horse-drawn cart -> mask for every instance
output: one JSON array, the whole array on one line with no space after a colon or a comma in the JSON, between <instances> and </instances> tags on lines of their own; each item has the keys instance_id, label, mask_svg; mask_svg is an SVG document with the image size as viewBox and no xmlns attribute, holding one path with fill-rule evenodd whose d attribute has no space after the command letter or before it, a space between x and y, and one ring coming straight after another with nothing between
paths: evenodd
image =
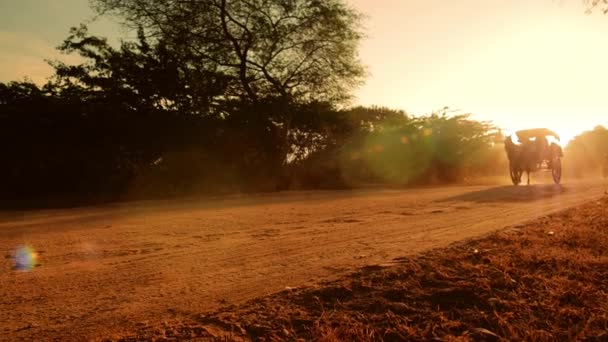
<instances>
[{"instance_id":1,"label":"horse-drawn cart","mask_svg":"<svg viewBox=\"0 0 608 342\"><path fill-rule=\"evenodd\" d=\"M517 131L514 136L507 137L505 141L505 147L509 161L510 175L512 181L514 185L519 185L521 182L522 173L527 172L527 184L530 185L530 172L546 169L551 171L555 184L559 184L561 180L562 170L561 160L563 153L561 146L554 141L549 144L548 137L559 141L559 136L554 132L545 128L537 128Z\"/></svg>"}]
</instances>

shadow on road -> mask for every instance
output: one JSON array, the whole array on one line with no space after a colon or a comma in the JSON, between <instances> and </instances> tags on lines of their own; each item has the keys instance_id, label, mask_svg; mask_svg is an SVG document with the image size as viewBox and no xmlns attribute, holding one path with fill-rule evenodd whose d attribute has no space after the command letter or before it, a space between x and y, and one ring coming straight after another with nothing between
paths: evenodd
<instances>
[{"instance_id":1,"label":"shadow on road","mask_svg":"<svg viewBox=\"0 0 608 342\"><path fill-rule=\"evenodd\" d=\"M439 202L458 201L464 201L484 203L493 202L526 202L540 200L558 196L567 191L567 190L564 186L551 184L549 185L513 186L513 185L496 187L479 191L471 192L460 195L439 200Z\"/></svg>"}]
</instances>

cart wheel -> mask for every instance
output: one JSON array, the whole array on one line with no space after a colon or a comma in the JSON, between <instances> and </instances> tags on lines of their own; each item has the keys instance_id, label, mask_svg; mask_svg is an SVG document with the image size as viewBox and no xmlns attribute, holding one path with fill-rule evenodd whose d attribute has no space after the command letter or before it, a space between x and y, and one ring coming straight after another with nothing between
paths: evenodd
<instances>
[{"instance_id":1,"label":"cart wheel","mask_svg":"<svg viewBox=\"0 0 608 342\"><path fill-rule=\"evenodd\" d=\"M519 185L521 181L521 177L522 173L521 171L515 169L511 163L510 166L510 176L512 181L515 186Z\"/></svg>"},{"instance_id":2,"label":"cart wheel","mask_svg":"<svg viewBox=\"0 0 608 342\"><path fill-rule=\"evenodd\" d=\"M560 184L562 173L561 158L557 157L556 156L553 160L552 165L552 176L555 183L556 184Z\"/></svg>"}]
</instances>

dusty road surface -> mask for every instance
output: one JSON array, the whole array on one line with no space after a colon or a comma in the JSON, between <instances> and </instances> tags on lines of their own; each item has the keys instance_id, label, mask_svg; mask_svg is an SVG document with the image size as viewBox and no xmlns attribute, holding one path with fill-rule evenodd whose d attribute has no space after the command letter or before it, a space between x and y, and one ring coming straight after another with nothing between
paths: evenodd
<instances>
[{"instance_id":1,"label":"dusty road surface","mask_svg":"<svg viewBox=\"0 0 608 342\"><path fill-rule=\"evenodd\" d=\"M460 186L404 190L385 190L301 192L201 200L141 202L79 209L18 212L0 212L0 310L0 340L75 340L113 338L147 324L190 317L221 306L239 302L292 287L310 285L320 280L333 278L365 265L390 262L394 258L442 246L600 198L606 187L599 181L580 181L558 186L550 184L514 187L508 185ZM37 254L36 266L28 271L15 269L15 251L26 244Z\"/></svg>"}]
</instances>

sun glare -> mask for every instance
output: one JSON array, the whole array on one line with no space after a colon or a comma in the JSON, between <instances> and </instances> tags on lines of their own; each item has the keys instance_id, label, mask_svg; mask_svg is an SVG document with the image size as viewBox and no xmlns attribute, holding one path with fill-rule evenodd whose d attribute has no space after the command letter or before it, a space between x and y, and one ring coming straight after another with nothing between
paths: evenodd
<instances>
[{"instance_id":1,"label":"sun glare","mask_svg":"<svg viewBox=\"0 0 608 342\"><path fill-rule=\"evenodd\" d=\"M545 127L558 131L564 144L575 136L600 124L606 124L604 86L608 73L605 63L608 58L608 46L604 44L608 21L605 16L597 15L586 16L579 2L531 1L486 2L474 0L464 0L470 7L459 2L449 3L432 0L422 3L393 2L384 7L373 6L363 0L353 0L361 9L371 13L371 38L362 47L362 55L371 66L373 75L357 95L362 104L381 104L404 109L414 114L424 114L445 105L475 114L477 119L488 120L505 129ZM402 20L398 13L423 13L420 19ZM413 32L407 35L396 37L396 32ZM439 39L449 35L449 40Z\"/></svg>"}]
</instances>

